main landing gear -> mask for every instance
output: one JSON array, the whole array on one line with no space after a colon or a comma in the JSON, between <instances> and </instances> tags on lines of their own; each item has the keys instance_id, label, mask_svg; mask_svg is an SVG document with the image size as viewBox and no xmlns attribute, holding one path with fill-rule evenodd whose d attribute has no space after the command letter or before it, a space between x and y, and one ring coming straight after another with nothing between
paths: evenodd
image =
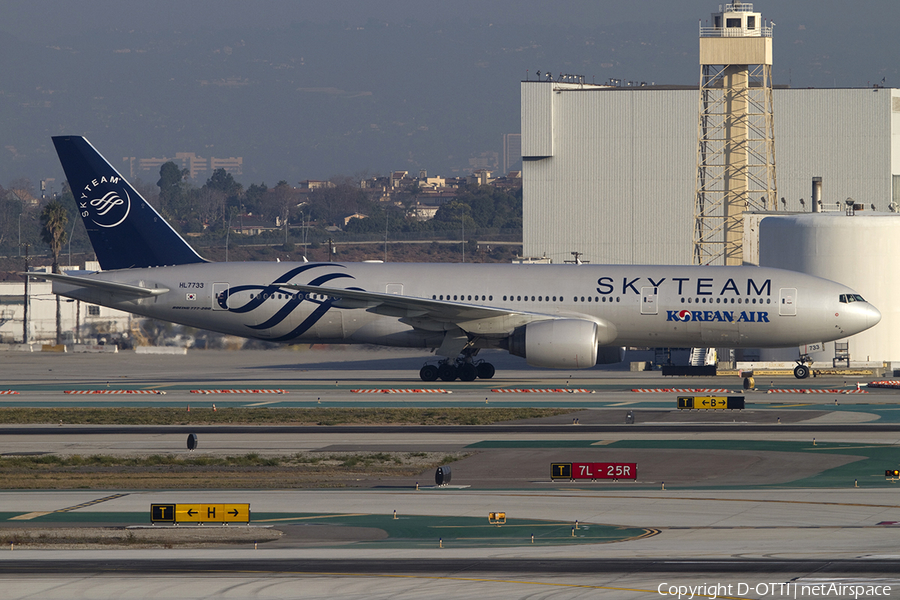
<instances>
[{"instance_id":1,"label":"main landing gear","mask_svg":"<svg viewBox=\"0 0 900 600\"><path fill-rule=\"evenodd\" d=\"M491 379L495 373L494 365L483 360L474 361L471 356L462 356L454 360L445 359L436 364L425 364L420 371L420 377L423 381L430 382L440 379L446 382L451 382L458 378L462 381L473 381L477 378L484 379Z\"/></svg>"}]
</instances>

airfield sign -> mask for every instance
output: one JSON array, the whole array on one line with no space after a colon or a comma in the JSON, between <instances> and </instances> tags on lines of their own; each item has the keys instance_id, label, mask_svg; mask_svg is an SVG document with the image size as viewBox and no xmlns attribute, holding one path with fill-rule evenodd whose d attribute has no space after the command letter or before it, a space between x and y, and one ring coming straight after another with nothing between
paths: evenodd
<instances>
[{"instance_id":1,"label":"airfield sign","mask_svg":"<svg viewBox=\"0 0 900 600\"><path fill-rule=\"evenodd\" d=\"M174 524L183 523L250 523L250 506L248 502L243 504L151 504L151 523L170 523Z\"/></svg>"},{"instance_id":2,"label":"airfield sign","mask_svg":"<svg viewBox=\"0 0 900 600\"><path fill-rule=\"evenodd\" d=\"M565 479L569 480L628 479L637 480L637 463L612 463L590 462L568 462L564 463L551 463L551 480Z\"/></svg>"}]
</instances>

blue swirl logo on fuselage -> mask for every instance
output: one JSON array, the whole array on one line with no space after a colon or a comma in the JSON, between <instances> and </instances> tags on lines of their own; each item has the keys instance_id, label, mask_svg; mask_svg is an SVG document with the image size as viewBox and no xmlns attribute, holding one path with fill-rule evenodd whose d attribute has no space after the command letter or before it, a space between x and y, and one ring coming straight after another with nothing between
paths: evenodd
<instances>
[{"instance_id":1,"label":"blue swirl logo on fuselage","mask_svg":"<svg viewBox=\"0 0 900 600\"><path fill-rule=\"evenodd\" d=\"M250 313L274 298L276 293L283 293L287 295L287 301L270 318L259 324L245 326L258 331L275 327L281 323L305 301L317 305L310 315L299 325L284 335L268 339L274 341L288 341L302 335L319 321L338 299L330 297L323 299L313 299L307 293L290 290L282 286L296 276L308 270L325 267L345 267L332 263L324 264L308 264L289 270L268 285L245 285L232 287L218 296L215 300L220 308L237 314ZM306 285L319 286L335 279L348 278L353 279L353 275L332 272L318 276L309 281ZM229 301L233 295L240 292L255 292L251 298L241 306L230 306Z\"/></svg>"}]
</instances>

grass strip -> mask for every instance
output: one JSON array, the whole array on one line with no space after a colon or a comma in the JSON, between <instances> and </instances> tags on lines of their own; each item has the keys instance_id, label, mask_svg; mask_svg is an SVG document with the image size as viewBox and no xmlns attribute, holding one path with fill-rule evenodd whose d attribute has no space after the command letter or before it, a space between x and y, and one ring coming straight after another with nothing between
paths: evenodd
<instances>
[{"instance_id":1,"label":"grass strip","mask_svg":"<svg viewBox=\"0 0 900 600\"><path fill-rule=\"evenodd\" d=\"M216 410L194 406L189 413L185 408L159 407L57 408L0 407L0 424L14 425L21 424L131 425L349 425L353 424L368 425L408 424L427 425L482 425L555 416L580 410L572 408L489 408L456 408L452 407L428 408L335 408L221 407Z\"/></svg>"},{"instance_id":2,"label":"grass strip","mask_svg":"<svg viewBox=\"0 0 900 600\"><path fill-rule=\"evenodd\" d=\"M302 452L290 455L264 456L256 453L234 456L181 455L119 456L102 455L80 456L63 456L52 454L37 456L0 456L0 479L3 489L280 489L318 487L343 487L356 480L414 476L426 471L465 458L467 453L422 452L332 453Z\"/></svg>"}]
</instances>

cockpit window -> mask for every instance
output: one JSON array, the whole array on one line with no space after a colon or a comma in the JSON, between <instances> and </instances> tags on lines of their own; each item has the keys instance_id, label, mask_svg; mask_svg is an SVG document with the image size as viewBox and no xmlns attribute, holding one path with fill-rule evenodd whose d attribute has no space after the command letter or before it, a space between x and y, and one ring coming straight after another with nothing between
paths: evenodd
<instances>
[{"instance_id":1,"label":"cockpit window","mask_svg":"<svg viewBox=\"0 0 900 600\"><path fill-rule=\"evenodd\" d=\"M858 294L841 294L839 299L841 303L865 302L862 296Z\"/></svg>"}]
</instances>

